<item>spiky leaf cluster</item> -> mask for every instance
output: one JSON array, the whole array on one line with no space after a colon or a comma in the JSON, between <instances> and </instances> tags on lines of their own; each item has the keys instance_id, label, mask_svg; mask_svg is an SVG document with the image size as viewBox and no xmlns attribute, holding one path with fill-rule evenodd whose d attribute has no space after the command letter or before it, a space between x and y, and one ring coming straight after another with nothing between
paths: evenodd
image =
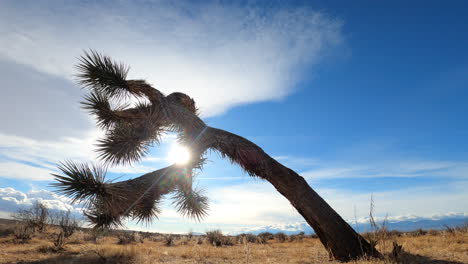
<instances>
[{"instance_id":1,"label":"spiky leaf cluster","mask_svg":"<svg viewBox=\"0 0 468 264\"><path fill-rule=\"evenodd\" d=\"M85 213L93 224L98 227L110 227L121 226L123 218L130 217L139 221L146 222L157 217L160 211L158 205L165 194L173 193L174 205L182 215L199 220L207 214L208 206L208 198L204 196L201 190L191 189L192 170L201 168L205 160L206 144L200 141L207 127L197 116L197 109L193 99L182 93L173 93L166 97L142 80L126 80L129 68L121 63L117 63L108 57L91 50L83 55L77 67L79 72L77 76L79 84L91 91L83 98L82 107L96 117L98 126L105 130L105 136L97 142L97 152L106 165L129 164L137 161L147 154L151 146L159 143L162 134L167 131L177 132L182 143L193 148L193 158L185 170L188 175L171 178L168 183L156 185L166 175L153 172L132 180L110 183L104 181L105 170L100 167L91 167L85 164L76 164L68 162L58 165L63 174L54 174L58 182L53 184L60 192L71 197L73 201L86 200L88 205ZM138 103L132 105L126 102L130 95L137 99ZM189 184L184 183L182 179L187 179Z\"/></svg>"},{"instance_id":2,"label":"spiky leaf cluster","mask_svg":"<svg viewBox=\"0 0 468 264\"><path fill-rule=\"evenodd\" d=\"M201 189L188 189L180 188L175 191L173 204L181 215L198 220L199 221L207 215L209 207L209 203L208 198L204 195L204 191Z\"/></svg>"},{"instance_id":3,"label":"spiky leaf cluster","mask_svg":"<svg viewBox=\"0 0 468 264\"><path fill-rule=\"evenodd\" d=\"M122 97L128 89L128 85L126 79L129 69L129 67L122 63L116 63L109 56L102 55L92 49L91 51L87 52L80 58L80 62L76 67L79 72L77 76L79 84L84 87L88 87L101 94L111 97Z\"/></svg>"},{"instance_id":4,"label":"spiky leaf cluster","mask_svg":"<svg viewBox=\"0 0 468 264\"><path fill-rule=\"evenodd\" d=\"M96 116L98 126L104 129L109 129L113 127L117 123L122 120L114 113L117 111L122 111L128 106L124 105L112 109L111 102L110 102L108 97L98 92L93 91L84 97L84 101L81 103L83 109L88 110L92 114Z\"/></svg>"},{"instance_id":5,"label":"spiky leaf cluster","mask_svg":"<svg viewBox=\"0 0 468 264\"><path fill-rule=\"evenodd\" d=\"M112 164L128 164L139 160L148 153L149 147L158 142L164 130L154 123L134 122L136 123L122 123L107 131L105 138L98 140L97 149L100 158L106 162Z\"/></svg>"},{"instance_id":6,"label":"spiky leaf cluster","mask_svg":"<svg viewBox=\"0 0 468 264\"><path fill-rule=\"evenodd\" d=\"M57 182L50 184L57 189L58 192L72 198L72 202L75 202L79 200L84 200L93 199L95 196L104 194L105 192L106 180L105 182L106 169L101 166L91 166L85 163L75 163L71 161L66 161L59 164L58 168L62 173L62 175L58 174L52 174Z\"/></svg>"}]
</instances>

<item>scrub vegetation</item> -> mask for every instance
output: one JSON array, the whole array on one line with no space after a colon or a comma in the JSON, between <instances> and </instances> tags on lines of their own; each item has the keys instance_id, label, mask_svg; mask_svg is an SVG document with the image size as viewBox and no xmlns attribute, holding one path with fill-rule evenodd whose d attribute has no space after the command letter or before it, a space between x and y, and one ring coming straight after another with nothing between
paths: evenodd
<instances>
[{"instance_id":1,"label":"scrub vegetation","mask_svg":"<svg viewBox=\"0 0 468 264\"><path fill-rule=\"evenodd\" d=\"M235 236L224 235L220 230L211 230L202 235L186 234L166 234L117 230L110 230L97 234L95 230L79 228L68 237L58 251L55 244L58 236L63 230L59 225L47 224L43 232L36 230L27 241L18 240L15 235L15 228L23 223L13 220L1 220L0 225L0 263L96 263L132 263L136 264L171 263L323 263L340 263L329 259L329 254L316 236L298 234L290 236L283 233L273 234L265 233L257 235L249 234L242 234ZM384 259L359 259L352 263L422 263L451 264L468 263L468 225L461 227L448 227L444 230L416 230L412 232L404 232L380 230L362 234L366 238L372 238L378 250L384 254Z\"/></svg>"}]
</instances>

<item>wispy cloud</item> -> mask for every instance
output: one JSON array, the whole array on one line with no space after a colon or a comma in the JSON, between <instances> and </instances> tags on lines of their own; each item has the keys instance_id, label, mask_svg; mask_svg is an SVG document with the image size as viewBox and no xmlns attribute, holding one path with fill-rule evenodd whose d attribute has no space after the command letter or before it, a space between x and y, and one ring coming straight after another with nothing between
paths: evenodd
<instances>
[{"instance_id":1,"label":"wispy cloud","mask_svg":"<svg viewBox=\"0 0 468 264\"><path fill-rule=\"evenodd\" d=\"M50 172L52 172L48 169L30 165L17 162L0 162L0 177L13 179L20 180L51 180L52 178Z\"/></svg>"},{"instance_id":2,"label":"wispy cloud","mask_svg":"<svg viewBox=\"0 0 468 264\"><path fill-rule=\"evenodd\" d=\"M97 159L94 146L95 140L99 137L99 133L92 132L87 137L81 138L68 138L58 139L54 141L44 140L38 140L27 138L0 134L0 143L2 143L0 150L0 177L21 180L43 181L52 180L54 176L50 175L57 172L56 164L65 160L73 160L77 162L95 162ZM142 159L140 163L132 165L108 167L108 172L112 173L133 174L146 173L160 168L170 163L166 159L154 156L149 156ZM169 144L175 140L168 137L168 143L163 146Z\"/></svg>"},{"instance_id":3,"label":"wispy cloud","mask_svg":"<svg viewBox=\"0 0 468 264\"><path fill-rule=\"evenodd\" d=\"M99 133L85 113L80 111L78 102L83 92L73 84L74 66L83 49L94 48L132 65L131 78L144 78L164 92L182 91L194 96L204 116L217 115L236 105L282 98L292 91L303 67L318 63L326 52L338 46L342 40L342 22L308 7L298 8L260 7L254 4L242 6L217 2L195 5L189 2L151 1L87 1L64 3L60 1L50 1L46 5L33 1L0 1L0 69L5 75L0 82L1 87L8 87L0 98L0 121L9 125L0 127L0 161L4 164L0 177L37 180L51 179L45 173L54 170L54 163L67 159L90 161L95 159L93 144ZM149 162L127 168L122 167L110 168L113 173L140 173L149 171L155 163Z\"/></svg>"},{"instance_id":4,"label":"wispy cloud","mask_svg":"<svg viewBox=\"0 0 468 264\"><path fill-rule=\"evenodd\" d=\"M0 163L2 164L0 168L0 177L34 181L39 180L51 180L53 177L49 174L56 171L56 163L65 159L71 159L79 161L91 161L96 154L93 152L94 146L94 141L98 136L98 134L91 134L87 137L81 138L65 138L54 140L39 140L23 137L0 134Z\"/></svg>"},{"instance_id":5,"label":"wispy cloud","mask_svg":"<svg viewBox=\"0 0 468 264\"><path fill-rule=\"evenodd\" d=\"M160 1L124 1L74 2L65 4L60 1L47 2L50 8L35 1L24 2L2 1L0 5L0 58L31 66L39 71L69 78L75 73L73 66L83 49L94 48L132 65L131 77L145 78L165 92L182 91L194 96L205 117L218 114L238 104L277 99L289 95L300 75L301 67L318 63L329 49L337 46L342 40L342 22L310 8L280 7L271 6L262 8L252 3L242 6L212 1L197 5L183 1L172 2Z\"/></svg>"},{"instance_id":6,"label":"wispy cloud","mask_svg":"<svg viewBox=\"0 0 468 264\"><path fill-rule=\"evenodd\" d=\"M287 166L295 169L308 168L319 165L320 163L319 159L315 158L302 157L296 156L285 155L281 155L279 156L273 156L273 159L274 158L282 163Z\"/></svg>"},{"instance_id":7,"label":"wispy cloud","mask_svg":"<svg viewBox=\"0 0 468 264\"><path fill-rule=\"evenodd\" d=\"M356 164L357 163L340 165L334 164L323 165L313 169L309 169L302 172L300 174L309 180L314 181L325 179L352 178L368 178L391 177L443 177L464 178L468 177L468 162L452 161L432 161L416 160L412 161L408 160L384 160L382 161L373 161L368 163Z\"/></svg>"}]
</instances>

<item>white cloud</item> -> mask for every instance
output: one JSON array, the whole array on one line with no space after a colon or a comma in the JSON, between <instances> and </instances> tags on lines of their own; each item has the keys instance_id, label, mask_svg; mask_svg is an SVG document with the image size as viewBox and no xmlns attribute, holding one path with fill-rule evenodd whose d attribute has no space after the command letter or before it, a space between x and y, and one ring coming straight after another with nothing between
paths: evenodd
<instances>
[{"instance_id":1,"label":"white cloud","mask_svg":"<svg viewBox=\"0 0 468 264\"><path fill-rule=\"evenodd\" d=\"M437 214L445 214L448 212L468 212L468 205L463 202L467 199L466 190L468 186L468 182L464 181L448 182L443 188L411 186L401 186L399 190L385 191L379 191L353 192L352 190L320 189L317 190L320 195L346 219L352 221L355 217L360 218L369 215L370 201L372 195L375 203L375 216L380 217L387 215L391 217L401 215L415 215L428 217Z\"/></svg>"},{"instance_id":2,"label":"white cloud","mask_svg":"<svg viewBox=\"0 0 468 264\"><path fill-rule=\"evenodd\" d=\"M373 161L368 163L339 165L333 164L327 165L326 163L320 167L303 171L300 174L309 180L315 181L325 179L350 178L366 178L389 177L416 177L427 176L447 177L464 178L468 177L468 162L417 160L384 160L382 161Z\"/></svg>"},{"instance_id":3,"label":"white cloud","mask_svg":"<svg viewBox=\"0 0 468 264\"><path fill-rule=\"evenodd\" d=\"M254 182L247 184L243 184L226 187L211 188L207 190L207 195L210 200L210 208L208 216L202 220L203 224L212 225L258 225L267 224L278 221L288 221L292 219L296 219L299 215L286 199L276 192L272 186L268 184L260 182ZM192 220L186 219L179 214L171 204L171 200L166 200L163 205L162 212L159 221L164 222L176 221L182 225L187 224L193 224Z\"/></svg>"},{"instance_id":4,"label":"white cloud","mask_svg":"<svg viewBox=\"0 0 468 264\"><path fill-rule=\"evenodd\" d=\"M42 168L29 165L16 162L0 162L0 177L21 180L49 180L53 177L50 175L51 171L47 169Z\"/></svg>"},{"instance_id":5,"label":"white cloud","mask_svg":"<svg viewBox=\"0 0 468 264\"><path fill-rule=\"evenodd\" d=\"M102 132L97 130L92 130L81 138L65 137L54 140L41 140L9 135L0 133L0 177L21 180L30 180L37 181L52 180L53 178L50 173L58 171L56 166L58 162L62 162L65 160L72 160L76 162L97 162L97 157L95 143L98 138L102 136ZM111 173L132 174L138 174L147 173L171 164L166 158L162 158L153 154L149 154L138 163L131 165L121 165L109 167L107 171ZM170 135L166 135L161 145L157 146L158 150L158 154L164 153L167 149L169 145L174 144L176 139Z\"/></svg>"},{"instance_id":6,"label":"white cloud","mask_svg":"<svg viewBox=\"0 0 468 264\"><path fill-rule=\"evenodd\" d=\"M76 213L80 213L80 209L71 205L67 199L52 192L45 190L32 190L26 193L16 190L10 187L5 188L0 188L0 211L2 211L4 215L15 212L20 209L25 209L30 207L36 201L38 201L45 205L48 208L52 210L60 210L65 211L70 210Z\"/></svg>"},{"instance_id":7,"label":"white cloud","mask_svg":"<svg viewBox=\"0 0 468 264\"><path fill-rule=\"evenodd\" d=\"M48 7L33 0L27 4L14 1L1 1L0 17L0 57L33 67L39 71L69 78L75 73L73 66L83 49L94 48L130 64L134 68L131 72L132 77L145 78L165 92L181 91L186 92L195 98L205 116L218 114L238 104L282 98L292 91L303 66L317 63L329 49L342 41L341 22L309 8L278 7L272 6L261 8L255 5L240 6L215 2L195 5L187 2L146 1L137 3L124 1L92 2L76 2L64 4L60 1L48 2Z\"/></svg>"},{"instance_id":8,"label":"white cloud","mask_svg":"<svg viewBox=\"0 0 468 264\"><path fill-rule=\"evenodd\" d=\"M0 98L0 121L4 124L0 129L0 133L41 140L50 140L65 137L81 137L94 126L88 116L79 111L79 101L84 91L76 87L69 81L62 78L42 73L30 67L6 60L0 53L0 71L2 75L0 82L2 89L2 95ZM0 43L2 38L0 35ZM1 143L9 143L1 141Z\"/></svg>"},{"instance_id":9,"label":"white cloud","mask_svg":"<svg viewBox=\"0 0 468 264\"><path fill-rule=\"evenodd\" d=\"M286 221L292 219L296 219L299 215L286 198L285 198L275 190L271 184L262 182L253 182L234 186L215 188L208 191L208 196L212 201L210 207L211 207L209 216L204 221L208 223L241 224L264 224L273 223L279 221Z\"/></svg>"},{"instance_id":10,"label":"white cloud","mask_svg":"<svg viewBox=\"0 0 468 264\"><path fill-rule=\"evenodd\" d=\"M320 164L320 163L319 159L314 158L302 157L294 156L282 155L280 156L273 156L273 158L285 165L292 168L296 170L298 170L302 168L309 168L312 166L316 166Z\"/></svg>"},{"instance_id":11,"label":"white cloud","mask_svg":"<svg viewBox=\"0 0 468 264\"><path fill-rule=\"evenodd\" d=\"M27 160L47 167L47 162L52 160L54 161L63 159L64 155L72 159L78 159L93 158L95 155L93 151L95 142L100 135L97 131L93 131L82 138L77 138L67 137L54 140L37 140L29 138L10 135L0 133L1 153L5 157L16 160Z\"/></svg>"},{"instance_id":12,"label":"white cloud","mask_svg":"<svg viewBox=\"0 0 468 264\"><path fill-rule=\"evenodd\" d=\"M82 138L65 137L54 140L39 140L23 137L7 135L0 133L0 177L21 180L44 181L53 179L52 173L58 172L56 164L65 160L72 160L76 162L94 162L98 161L94 143L95 144L97 139L103 135L99 130L91 130L87 135ZM130 174L141 174L150 172L171 164L166 158L164 158L150 154L137 163L132 165L121 165L109 167L107 171L111 173ZM169 145L174 144L175 138L166 135L162 144L158 146L158 154L164 153L167 149Z\"/></svg>"},{"instance_id":13,"label":"white cloud","mask_svg":"<svg viewBox=\"0 0 468 264\"><path fill-rule=\"evenodd\" d=\"M49 173L56 172L56 163L65 159L70 159L78 161L91 161L96 154L93 152L95 139L98 137L94 132L87 137L81 139L77 138L62 138L54 141L50 140L36 140L30 138L6 135L0 133L0 177L22 180L31 180L35 181L50 180L53 178Z\"/></svg>"}]
</instances>

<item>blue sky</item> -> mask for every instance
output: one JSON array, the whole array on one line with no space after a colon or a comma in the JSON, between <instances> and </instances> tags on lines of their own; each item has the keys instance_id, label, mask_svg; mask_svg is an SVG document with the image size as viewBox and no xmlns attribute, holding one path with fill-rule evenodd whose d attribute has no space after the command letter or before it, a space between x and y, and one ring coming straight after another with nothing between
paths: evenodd
<instances>
[{"instance_id":1,"label":"blue sky","mask_svg":"<svg viewBox=\"0 0 468 264\"><path fill-rule=\"evenodd\" d=\"M346 219L363 218L368 214L370 196L374 196L377 214L398 218L413 215L424 217L468 213L468 125L465 118L468 113L468 38L466 31L468 4L464 1L394 1L390 2L372 1L240 2L172 3L166 1L104 2L77 1L67 7L60 2L39 5L33 1L1 1L0 6L0 81L5 94L0 101L0 210L4 215L39 198L58 208L70 208L63 198L50 193L51 172L55 171L55 163L67 159L94 161L93 144L100 133L78 103L84 92L73 83L74 65L83 49L93 48L132 65L131 78L145 78L164 92L182 91L195 97L206 123L244 136L258 144L268 153L299 173ZM148 227L129 222L131 228L173 232L219 228L229 231L258 226L303 221L289 203L266 182L250 178L234 165L212 153L208 163L198 177L199 185L207 190L212 202L210 215L202 224L179 217L167 201L160 219ZM168 165L167 154L175 140L169 136L146 159L132 167L111 168L109 178L130 178Z\"/></svg>"}]
</instances>

